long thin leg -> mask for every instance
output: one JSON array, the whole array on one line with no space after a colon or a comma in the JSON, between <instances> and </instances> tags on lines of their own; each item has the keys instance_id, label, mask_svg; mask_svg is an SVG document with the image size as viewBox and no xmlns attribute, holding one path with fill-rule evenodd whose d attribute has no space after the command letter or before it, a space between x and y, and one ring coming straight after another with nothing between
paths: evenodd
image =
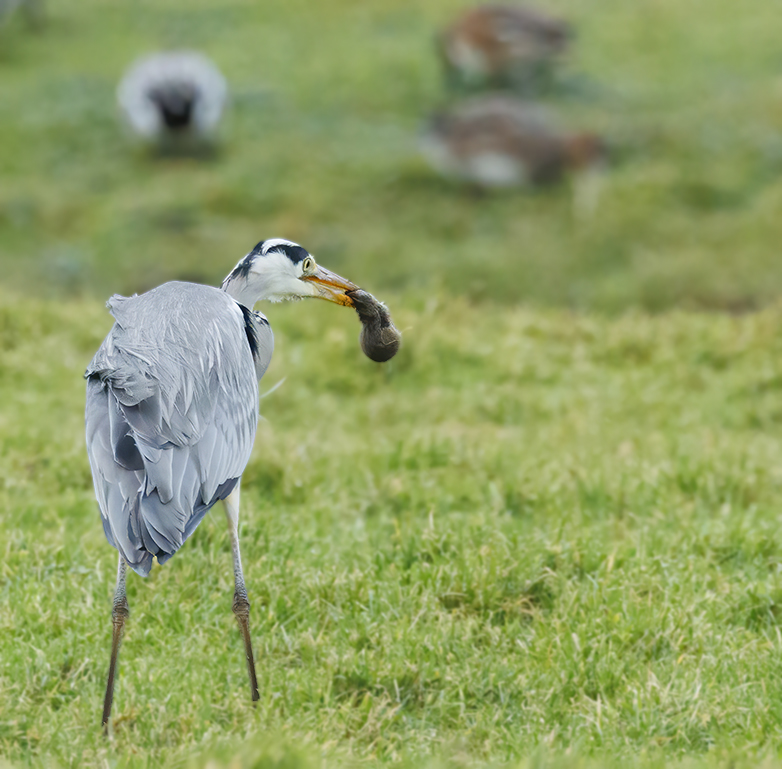
<instances>
[{"instance_id":1,"label":"long thin leg","mask_svg":"<svg viewBox=\"0 0 782 769\"><path fill-rule=\"evenodd\" d=\"M259 695L249 625L250 604L248 598L244 580L241 562L239 543L238 528L240 489L238 485L224 502L231 540L235 585L235 590L233 602L233 611L237 619L244 642L250 683L252 702L259 701Z\"/></svg>"},{"instance_id":2,"label":"long thin leg","mask_svg":"<svg viewBox=\"0 0 782 769\"><path fill-rule=\"evenodd\" d=\"M118 659L118 655L123 633L125 621L129 615L129 609L126 594L126 562L120 554L118 565L117 580L113 604L112 618L113 623L112 647L104 705L102 723L105 733L108 733L108 722L110 717L112 705L116 671Z\"/></svg>"}]
</instances>

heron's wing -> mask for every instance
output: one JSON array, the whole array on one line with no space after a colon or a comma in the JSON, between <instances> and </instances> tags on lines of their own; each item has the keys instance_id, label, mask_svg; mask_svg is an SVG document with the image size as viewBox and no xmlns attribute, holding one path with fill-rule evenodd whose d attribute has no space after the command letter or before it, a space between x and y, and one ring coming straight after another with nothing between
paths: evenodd
<instances>
[{"instance_id":1,"label":"heron's wing","mask_svg":"<svg viewBox=\"0 0 782 769\"><path fill-rule=\"evenodd\" d=\"M181 546L213 504L228 495L235 486L250 456L257 422L258 394L255 368L239 306L221 290L190 284L172 282L139 297L112 300L111 307L117 321L87 370L87 438L96 491L108 537L137 571L147 574L154 554L163 562Z\"/></svg>"},{"instance_id":2,"label":"heron's wing","mask_svg":"<svg viewBox=\"0 0 782 769\"><path fill-rule=\"evenodd\" d=\"M89 379L87 385L86 424L86 441L96 496L99 504L104 531L108 540L139 573L148 574L154 556L144 549L138 536L133 535L129 524L131 516L138 516L138 496L144 477L143 464L132 440L125 443L112 434L112 415L115 423L118 412L115 399L109 397L109 389L96 379Z\"/></svg>"}]
</instances>

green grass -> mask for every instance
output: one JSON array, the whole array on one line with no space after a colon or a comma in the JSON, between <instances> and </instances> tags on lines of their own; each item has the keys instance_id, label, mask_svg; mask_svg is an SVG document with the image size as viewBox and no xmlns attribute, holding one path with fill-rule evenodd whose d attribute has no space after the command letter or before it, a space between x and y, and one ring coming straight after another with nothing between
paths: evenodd
<instances>
[{"instance_id":1,"label":"green grass","mask_svg":"<svg viewBox=\"0 0 782 769\"><path fill-rule=\"evenodd\" d=\"M433 30L462 4L452 0L311 3L187 0L124 3L51 2L46 26L30 31L18 17L0 31L0 564L0 766L340 767L398 761L402 766L637 767L777 767L782 759L782 355L778 211L782 202L782 38L776 2L745 9L724 0L557 1L580 33L553 107L567 124L600 129L616 149L599 208L589 219L575 217L569 185L534 194L476 196L435 179L414 153L421 118L445 100L431 46ZM140 291L174 277L215 283L258 239L278 235L300 240L324 263L387 300L406 339L400 355L385 367L361 356L354 314L314 302L268 308L278 345L261 390L286 382L262 403L263 420L243 485L242 541L262 695L251 707L240 639L231 611L232 580L227 532L220 510L210 515L171 563L129 583L131 615L121 657L113 742L102 739L99 724L109 651L115 554L103 537L83 442L83 370L111 324L102 300L111 293ZM235 101L222 152L213 162L153 159L129 145L114 116L114 85L138 53L170 45L202 48L230 79Z\"/></svg>"},{"instance_id":2,"label":"green grass","mask_svg":"<svg viewBox=\"0 0 782 769\"><path fill-rule=\"evenodd\" d=\"M618 312L630 305L657 311L672 307L743 310L772 302L782 287L782 265L772 244L778 241L777 213L782 203L782 101L779 97L782 37L775 2L755 3L750 14L727 0L605 0L598 5L561 0L554 5L578 27L578 41L564 74L566 94L548 101L565 125L601 130L616 153L598 211L588 220L575 218L568 185L541 193L475 196L438 180L416 156L415 137L423 118L446 99L432 48L433 31L464 4L455 0L392 0L370 5L342 0L317 2L182 0L106 4L97 0L51 2L49 25L34 35L17 22L0 33L0 173L0 268L19 285L42 280L65 293L135 291L181 275L213 283L260 238L281 235L303 242L326 263L373 287L420 294L437 289L493 302L567 306ZM113 91L123 70L139 53L168 45L198 47L214 57L230 81L235 99L222 156L215 163L155 162L131 150L116 121Z\"/></svg>"},{"instance_id":3,"label":"green grass","mask_svg":"<svg viewBox=\"0 0 782 769\"><path fill-rule=\"evenodd\" d=\"M242 538L263 697L255 709L249 701L240 640L230 609L232 589L226 526L220 512L212 513L171 563L129 583L131 617L121 659L113 745L104 743L98 725L107 662L115 555L103 539L82 442L82 370L110 321L98 303L43 304L10 300L3 311L1 511L0 689L5 707L0 723L0 752L23 764L51 757L68 767L109 760L136 766L173 765L196 751L264 753L270 744L332 759L417 759L456 752L466 760L506 761L541 749L623 759L778 755L782 733L782 660L779 508L782 504L782 345L778 310L737 319L710 315L629 316L617 321L518 310L476 309L454 300L417 308L397 306L407 345L390 367L380 368L362 358L353 315L318 303L272 308L279 350L263 385L287 379L261 406L266 415L245 478Z\"/></svg>"}]
</instances>

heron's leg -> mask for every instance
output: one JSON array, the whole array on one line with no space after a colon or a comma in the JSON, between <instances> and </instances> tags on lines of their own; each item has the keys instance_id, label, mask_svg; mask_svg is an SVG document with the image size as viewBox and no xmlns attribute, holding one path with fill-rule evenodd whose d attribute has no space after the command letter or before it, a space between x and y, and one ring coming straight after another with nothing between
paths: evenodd
<instances>
[{"instance_id":1,"label":"heron's leg","mask_svg":"<svg viewBox=\"0 0 782 769\"><path fill-rule=\"evenodd\" d=\"M113 628L111 657L104 703L102 722L104 728L104 732L108 733L108 723L111 712L115 679L119 650L123 634L125 621L129 615L129 609L126 594L126 563L123 557L119 555L117 578L112 612Z\"/></svg>"},{"instance_id":2,"label":"heron's leg","mask_svg":"<svg viewBox=\"0 0 782 769\"><path fill-rule=\"evenodd\" d=\"M224 501L225 508L229 526L233 561L235 588L233 603L233 611L237 619L244 642L250 683L252 701L259 701L259 695L249 625L250 604L248 598L243 575L240 553L238 528L240 490L238 484L235 489Z\"/></svg>"}]
</instances>

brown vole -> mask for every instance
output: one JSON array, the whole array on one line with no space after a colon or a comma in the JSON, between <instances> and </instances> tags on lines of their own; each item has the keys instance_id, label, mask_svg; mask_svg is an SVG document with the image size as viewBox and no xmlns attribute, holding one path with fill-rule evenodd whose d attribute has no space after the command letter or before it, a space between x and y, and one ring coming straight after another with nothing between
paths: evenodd
<instances>
[{"instance_id":1,"label":"brown vole","mask_svg":"<svg viewBox=\"0 0 782 769\"><path fill-rule=\"evenodd\" d=\"M363 326L360 336L360 342L362 350L367 357L376 362L385 362L391 359L399 350L401 343L401 332L394 326L387 307L365 291L360 289L346 293L351 299Z\"/></svg>"}]
</instances>

